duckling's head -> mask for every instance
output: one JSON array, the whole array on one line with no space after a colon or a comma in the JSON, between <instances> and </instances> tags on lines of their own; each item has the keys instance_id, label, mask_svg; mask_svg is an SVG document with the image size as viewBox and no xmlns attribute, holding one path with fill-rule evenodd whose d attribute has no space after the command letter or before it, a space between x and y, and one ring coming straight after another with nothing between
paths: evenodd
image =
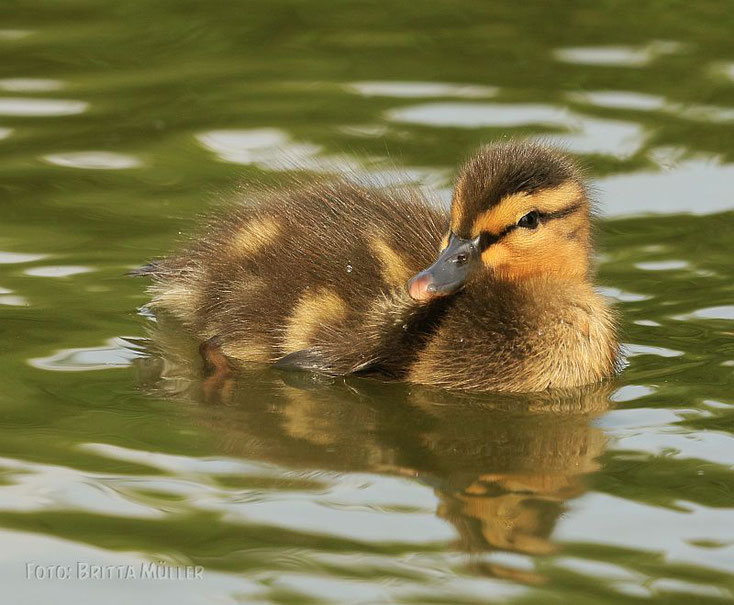
<instances>
[{"instance_id":1,"label":"duckling's head","mask_svg":"<svg viewBox=\"0 0 734 605\"><path fill-rule=\"evenodd\" d=\"M416 300L425 301L455 292L481 271L490 271L499 280L524 280L543 275L555 275L574 280L587 280L590 263L590 205L579 169L567 156L543 145L529 142L509 142L489 145L483 148L464 165L459 174L452 199L450 228L444 239L437 261L430 267L414 276L408 283L408 293Z\"/></svg>"}]
</instances>

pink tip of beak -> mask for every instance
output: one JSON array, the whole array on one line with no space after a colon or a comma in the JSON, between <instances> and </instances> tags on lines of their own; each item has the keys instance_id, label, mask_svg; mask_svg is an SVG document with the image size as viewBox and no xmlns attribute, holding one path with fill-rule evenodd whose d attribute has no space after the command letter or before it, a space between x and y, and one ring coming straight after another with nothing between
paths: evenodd
<instances>
[{"instance_id":1,"label":"pink tip of beak","mask_svg":"<svg viewBox=\"0 0 734 605\"><path fill-rule=\"evenodd\" d=\"M410 297L417 301L426 301L438 296L434 289L430 288L433 280L430 275L423 273L419 273L410 280L407 285L407 289Z\"/></svg>"}]
</instances>

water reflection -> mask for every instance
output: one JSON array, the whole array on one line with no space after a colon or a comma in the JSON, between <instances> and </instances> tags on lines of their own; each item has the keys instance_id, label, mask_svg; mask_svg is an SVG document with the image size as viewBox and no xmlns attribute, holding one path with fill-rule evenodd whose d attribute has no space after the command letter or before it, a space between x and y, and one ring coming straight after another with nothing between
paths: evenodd
<instances>
[{"instance_id":1,"label":"water reflection","mask_svg":"<svg viewBox=\"0 0 734 605\"><path fill-rule=\"evenodd\" d=\"M495 96L498 92L497 87L441 82L387 81L369 81L365 82L356 82L346 85L346 90L365 96L377 96L401 98L417 98L446 97L469 98L483 98Z\"/></svg>"},{"instance_id":2,"label":"water reflection","mask_svg":"<svg viewBox=\"0 0 734 605\"><path fill-rule=\"evenodd\" d=\"M0 40L5 41L13 41L22 39L29 36L34 32L30 30L14 29L0 29Z\"/></svg>"},{"instance_id":3,"label":"water reflection","mask_svg":"<svg viewBox=\"0 0 734 605\"><path fill-rule=\"evenodd\" d=\"M563 146L573 152L587 154L605 154L621 158L628 158L639 151L645 141L645 129L637 123L617 120L595 118L572 112L565 108L541 104L522 104L443 102L402 107L388 112L386 118L394 122L437 127L462 128L539 126L567 130L568 134L550 134L542 136L544 141Z\"/></svg>"},{"instance_id":4,"label":"water reflection","mask_svg":"<svg viewBox=\"0 0 734 605\"><path fill-rule=\"evenodd\" d=\"M556 49L554 55L557 60L568 63L599 66L634 67L641 67L645 66L662 55L678 53L683 49L683 45L674 41L668 41L656 40L643 47L621 46L572 47Z\"/></svg>"},{"instance_id":5,"label":"water reflection","mask_svg":"<svg viewBox=\"0 0 734 605\"><path fill-rule=\"evenodd\" d=\"M732 202L727 188L734 178L734 165L720 163L717 159L700 157L678 163L673 170L657 171L642 171L629 174L618 174L598 180L598 187L601 197L601 206L606 216L628 216L643 213L650 214L664 214L687 213L697 215L711 214L731 210ZM700 204L701 196L705 194L705 204Z\"/></svg>"},{"instance_id":6,"label":"water reflection","mask_svg":"<svg viewBox=\"0 0 734 605\"><path fill-rule=\"evenodd\" d=\"M142 163L139 159L133 156L115 152L95 151L83 151L79 152L73 152L50 154L43 157L47 162L58 166L92 170L120 170L141 167Z\"/></svg>"},{"instance_id":7,"label":"water reflection","mask_svg":"<svg viewBox=\"0 0 734 605\"><path fill-rule=\"evenodd\" d=\"M616 109L628 109L642 111L649 111L660 110L665 106L666 100L660 96L630 91L591 91L589 92L579 92L567 93L566 97L570 100L600 107Z\"/></svg>"},{"instance_id":8,"label":"water reflection","mask_svg":"<svg viewBox=\"0 0 734 605\"><path fill-rule=\"evenodd\" d=\"M88 109L88 103L82 101L58 99L22 98L0 98L0 115L7 116L32 117L65 116L73 115L82 113Z\"/></svg>"},{"instance_id":9,"label":"water reflection","mask_svg":"<svg viewBox=\"0 0 734 605\"><path fill-rule=\"evenodd\" d=\"M335 379L279 372L266 368L254 369L237 378L203 375L195 343L183 336L180 327L165 318L152 329L148 357L136 359L142 386L154 396L195 403L189 412L216 437L217 449L228 456L267 462L293 469L386 474L406 478L432 488L437 498L435 514L455 528L454 548L481 556L472 557L470 565L477 573L529 583L542 582L542 574L490 557L486 553L507 552L529 556L549 554L556 550L552 535L556 523L566 509L566 502L586 492L584 476L599 469L596 460L605 448L604 434L590 422L610 406L611 384L565 394L536 394L526 397L468 395L360 379ZM342 522L337 510L330 512L328 524L317 527L320 531L354 518L348 515ZM301 521L268 519L270 525L300 525ZM399 532L381 539L407 541Z\"/></svg>"},{"instance_id":10,"label":"water reflection","mask_svg":"<svg viewBox=\"0 0 734 605\"><path fill-rule=\"evenodd\" d=\"M282 171L297 170L306 170L316 172L358 171L361 166L359 161L344 155L321 155L323 148L308 142L300 142L292 141L287 133L274 128L263 128L261 129L217 130L199 134L197 138L201 145L218 156L222 161L245 165L254 165L264 170Z\"/></svg>"},{"instance_id":11,"label":"water reflection","mask_svg":"<svg viewBox=\"0 0 734 605\"><path fill-rule=\"evenodd\" d=\"M12 92L43 92L59 90L64 87L64 82L52 79L30 78L6 78L0 80L0 90Z\"/></svg>"}]
</instances>

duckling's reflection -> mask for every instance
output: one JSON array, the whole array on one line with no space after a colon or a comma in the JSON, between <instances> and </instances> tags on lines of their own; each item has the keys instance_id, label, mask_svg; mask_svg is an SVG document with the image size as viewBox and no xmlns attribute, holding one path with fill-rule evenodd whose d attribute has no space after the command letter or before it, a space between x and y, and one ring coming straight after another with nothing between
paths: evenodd
<instances>
[{"instance_id":1,"label":"duckling's reflection","mask_svg":"<svg viewBox=\"0 0 734 605\"><path fill-rule=\"evenodd\" d=\"M457 549L470 552L507 551L540 556L554 551L551 533L568 500L585 492L584 476L598 469L596 459L603 451L605 441L602 432L591 425L593 418L608 408L611 385L601 385L564 394L535 394L528 396L469 395L361 379L331 379L258 368L235 378L204 374L195 343L187 342L180 331L160 328L147 345L151 355L138 361L142 383L154 395L197 402L191 412L218 437L218 445L227 454L289 466L336 470L381 472L411 477L433 487L440 501L436 514L454 524L459 534ZM477 571L529 583L543 581L541 576L490 562L482 556Z\"/></svg>"}]
</instances>

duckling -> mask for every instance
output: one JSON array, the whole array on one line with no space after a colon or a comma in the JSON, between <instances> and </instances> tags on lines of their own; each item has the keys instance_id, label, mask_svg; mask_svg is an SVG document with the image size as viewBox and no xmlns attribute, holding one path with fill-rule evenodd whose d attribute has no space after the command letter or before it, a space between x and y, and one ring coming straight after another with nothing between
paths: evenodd
<instances>
[{"instance_id":1,"label":"duckling","mask_svg":"<svg viewBox=\"0 0 734 605\"><path fill-rule=\"evenodd\" d=\"M173 314L233 369L250 362L275 363L276 367L312 371L332 375L362 374L446 388L480 391L530 392L595 383L613 375L619 363L615 313L592 287L591 206L582 175L570 158L546 146L530 142L494 143L479 150L459 171L449 213L411 189L365 187L346 180L325 180L284 190L267 191L210 222L202 236L181 252L145 266L136 273L152 277L152 309Z\"/></svg>"}]
</instances>

